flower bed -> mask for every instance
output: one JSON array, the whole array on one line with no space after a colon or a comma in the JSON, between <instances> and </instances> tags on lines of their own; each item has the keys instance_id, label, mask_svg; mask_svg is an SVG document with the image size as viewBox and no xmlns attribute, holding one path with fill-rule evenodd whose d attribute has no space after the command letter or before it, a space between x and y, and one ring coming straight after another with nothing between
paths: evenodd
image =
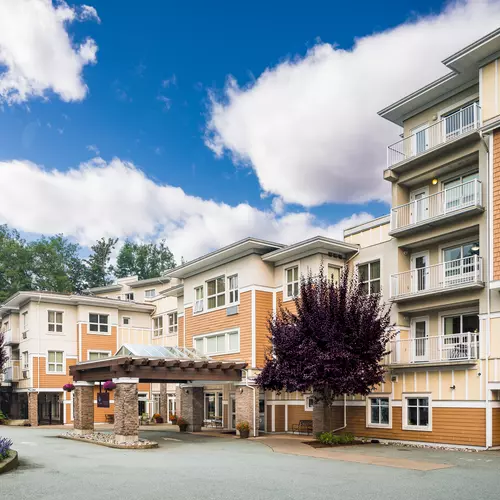
<instances>
[{"instance_id":1,"label":"flower bed","mask_svg":"<svg viewBox=\"0 0 500 500\"><path fill-rule=\"evenodd\" d=\"M84 434L84 435L70 431L69 431L57 436L61 438L91 443L112 448L127 449L143 449L158 448L158 443L156 442L142 439L138 441L124 442L117 443L115 440L114 434L110 433L95 432L90 434Z\"/></svg>"},{"instance_id":2,"label":"flower bed","mask_svg":"<svg viewBox=\"0 0 500 500\"><path fill-rule=\"evenodd\" d=\"M11 440L7 438L0 438L0 474L10 471L18 466L18 457L17 452L11 449L12 444L13 444Z\"/></svg>"},{"instance_id":3,"label":"flower bed","mask_svg":"<svg viewBox=\"0 0 500 500\"><path fill-rule=\"evenodd\" d=\"M7 438L1 438L0 436L0 462L8 458L11 448L12 444L13 444L12 440L11 440Z\"/></svg>"}]
</instances>

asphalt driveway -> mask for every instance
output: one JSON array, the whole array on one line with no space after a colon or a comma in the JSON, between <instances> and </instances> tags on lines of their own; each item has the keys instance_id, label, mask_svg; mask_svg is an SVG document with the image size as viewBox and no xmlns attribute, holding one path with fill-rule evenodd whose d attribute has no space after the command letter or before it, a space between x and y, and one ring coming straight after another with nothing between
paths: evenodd
<instances>
[{"instance_id":1,"label":"asphalt driveway","mask_svg":"<svg viewBox=\"0 0 500 500\"><path fill-rule=\"evenodd\" d=\"M12 438L20 455L20 467L15 471L0 476L0 492L2 498L68 500L107 499L111 500L167 498L217 500L250 499L255 500L339 498L343 500L372 499L394 500L398 499L497 500L500 496L500 454L495 452L471 453L388 448L374 448L362 452L408 459L447 463L454 467L439 470L421 471L277 453L263 441L250 441L164 431L148 431L140 433L143 437L160 442L160 448L151 450L117 450L90 444L58 439L61 430L0 427L0 435Z\"/></svg>"}]
</instances>

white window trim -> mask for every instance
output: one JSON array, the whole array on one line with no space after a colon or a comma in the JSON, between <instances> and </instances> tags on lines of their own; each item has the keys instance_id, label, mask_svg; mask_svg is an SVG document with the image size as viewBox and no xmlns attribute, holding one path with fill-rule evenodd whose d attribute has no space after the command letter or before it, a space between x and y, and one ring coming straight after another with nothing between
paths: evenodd
<instances>
[{"instance_id":1,"label":"white window trim","mask_svg":"<svg viewBox=\"0 0 500 500\"><path fill-rule=\"evenodd\" d=\"M455 309L447 311L440 311L438 314L438 336L444 335L444 319L447 317L462 315L472 315L477 314L479 318L479 323L480 329L479 333L481 333L481 320L479 311L477 307L473 307L471 308Z\"/></svg>"},{"instance_id":2,"label":"white window trim","mask_svg":"<svg viewBox=\"0 0 500 500\"><path fill-rule=\"evenodd\" d=\"M87 361L90 361L90 354L92 353L107 354L110 358L112 355L112 351L107 350L89 349L91 350L87 350Z\"/></svg>"},{"instance_id":3,"label":"white window trim","mask_svg":"<svg viewBox=\"0 0 500 500\"><path fill-rule=\"evenodd\" d=\"M312 412L313 410L314 402L313 404L310 408L308 404L309 399L313 398L313 395L311 394L305 394L304 397L304 407L305 411L309 411Z\"/></svg>"},{"instance_id":4,"label":"white window trim","mask_svg":"<svg viewBox=\"0 0 500 500\"><path fill-rule=\"evenodd\" d=\"M21 313L20 318L20 323L22 323L22 327L21 331L22 333L30 331L29 330L29 311L25 311ZM24 319L27 318L27 321ZM26 326L25 324L26 322Z\"/></svg>"},{"instance_id":5,"label":"white window trim","mask_svg":"<svg viewBox=\"0 0 500 500\"><path fill-rule=\"evenodd\" d=\"M150 299L155 298L157 294L156 293L156 289L154 288L152 289L148 289L144 291L144 295L145 299ZM152 290L153 294L152 296L148 296L147 293L147 292L151 292Z\"/></svg>"},{"instance_id":6,"label":"white window trim","mask_svg":"<svg viewBox=\"0 0 500 500\"><path fill-rule=\"evenodd\" d=\"M164 336L165 334L165 326L164 315L162 314L163 315L159 315L152 318L152 338L160 338ZM159 319L157 318L162 318L161 335L155 335L155 331L159 331L160 329L159 327L155 329L155 319Z\"/></svg>"},{"instance_id":7,"label":"white window trim","mask_svg":"<svg viewBox=\"0 0 500 500\"><path fill-rule=\"evenodd\" d=\"M29 358L29 351L23 351L21 352L21 356L22 370L24 371L29 370L30 361ZM26 354L26 363L25 365L24 358L24 354Z\"/></svg>"},{"instance_id":8,"label":"white window trim","mask_svg":"<svg viewBox=\"0 0 500 500\"><path fill-rule=\"evenodd\" d=\"M205 307L205 286L203 285L198 285L200 286L195 286L193 290L193 306L192 310L194 315L202 314L206 312ZM196 291L197 289L201 289L203 295L201 299L196 299ZM195 310L198 300L202 301L201 302L202 309L199 311Z\"/></svg>"},{"instance_id":9,"label":"white window trim","mask_svg":"<svg viewBox=\"0 0 500 500\"><path fill-rule=\"evenodd\" d=\"M227 276L226 279L226 289L227 293L226 302L227 306L225 307L231 307L237 305L239 305L240 301L240 292L239 281L239 277L238 273L234 273L232 274ZM229 290L229 280L232 278L236 278L238 284L237 288ZM233 291L237 291L238 293L238 300L233 302L230 302L230 292Z\"/></svg>"},{"instance_id":10,"label":"white window trim","mask_svg":"<svg viewBox=\"0 0 500 500\"><path fill-rule=\"evenodd\" d=\"M438 246L438 252L439 264L444 263L444 252L446 249L453 248L459 246L463 246L463 245L472 243L475 241L479 241L480 244L479 234L476 238L472 237L464 238L450 242L442 244ZM478 257L482 255L478 254ZM481 246L480 251L481 253Z\"/></svg>"},{"instance_id":11,"label":"white window trim","mask_svg":"<svg viewBox=\"0 0 500 500\"><path fill-rule=\"evenodd\" d=\"M402 429L405 430L411 431L432 432L432 393L427 393L402 393ZM407 422L407 400L414 398L428 398L429 404L429 420L427 426L422 426L408 425Z\"/></svg>"},{"instance_id":12,"label":"white window trim","mask_svg":"<svg viewBox=\"0 0 500 500\"><path fill-rule=\"evenodd\" d=\"M231 354L235 354L240 353L241 343L241 335L240 328L238 327L215 332L211 332L211 333L193 336L192 341L192 346L195 350L196 346L196 340L204 339L204 348L203 353L204 355L217 356ZM208 352L206 349L207 341L206 343L206 338L218 336L225 334L226 336L226 347L228 347L228 340L227 335L230 333L238 333L238 350L227 350L223 352Z\"/></svg>"},{"instance_id":13,"label":"white window trim","mask_svg":"<svg viewBox=\"0 0 500 500\"><path fill-rule=\"evenodd\" d=\"M167 314L167 331L166 335L169 336L177 336L178 334L178 322L179 318L178 313L177 311L173 311L168 313ZM171 325L170 321L170 317L174 315L177 315L177 322L175 325ZM171 326L175 326L175 330L174 332L170 332L170 330Z\"/></svg>"},{"instance_id":14,"label":"white window trim","mask_svg":"<svg viewBox=\"0 0 500 500\"><path fill-rule=\"evenodd\" d=\"M283 267L283 290L282 292L283 302L291 301L294 300L295 296L288 297L287 290L286 271L297 266L298 270L298 288L299 288L297 297L301 297L300 296L301 270L300 261L297 261L290 263Z\"/></svg>"},{"instance_id":15,"label":"white window trim","mask_svg":"<svg viewBox=\"0 0 500 500\"><path fill-rule=\"evenodd\" d=\"M366 428L377 428L392 429L392 393L372 393L366 397ZM384 398L388 399L389 403L389 424L377 424L371 422L371 399L376 399L378 398Z\"/></svg>"},{"instance_id":16,"label":"white window trim","mask_svg":"<svg viewBox=\"0 0 500 500\"><path fill-rule=\"evenodd\" d=\"M50 335L64 335L64 316L65 312L64 310L52 309L47 309L47 334ZM52 323L48 321L48 318L49 312L57 313L61 313L62 315L62 324L61 322L62 327L62 331L60 332L55 331L50 331L48 327L49 324L53 324L55 325L60 324L55 322Z\"/></svg>"},{"instance_id":17,"label":"white window trim","mask_svg":"<svg viewBox=\"0 0 500 500\"><path fill-rule=\"evenodd\" d=\"M227 278L225 274L221 274L213 278L206 279L204 285L204 300L205 312L210 312L218 310L225 309L228 307L227 300L227 281L226 283ZM208 281L216 281L221 278L222 278L224 282L224 288L225 304L222 306L217 306L214 308L208 308L208 301L209 298L208 293ZM217 303L217 297L223 294L221 293L216 293L215 295L211 295L210 298L215 297Z\"/></svg>"},{"instance_id":18,"label":"white window trim","mask_svg":"<svg viewBox=\"0 0 500 500\"><path fill-rule=\"evenodd\" d=\"M109 313L98 313L90 311L88 313L88 325L87 334L96 335L112 336L111 329L111 324L110 320L111 316ZM91 331L90 329L90 325L93 324L101 325L101 324L98 318L98 323L94 323L90 321L90 315L93 314L100 316L108 316L108 322L107 324L108 328L108 332L95 331Z\"/></svg>"},{"instance_id":19,"label":"white window trim","mask_svg":"<svg viewBox=\"0 0 500 500\"><path fill-rule=\"evenodd\" d=\"M52 349L49 351L48 349L46 356L46 366L45 370L47 375L65 375L66 373L66 356L65 351L64 351L57 349ZM63 367L62 371L59 371L49 372L49 355L50 352L61 352L63 356L63 360L62 363ZM51 364L60 364L58 363L50 363Z\"/></svg>"},{"instance_id":20,"label":"white window trim","mask_svg":"<svg viewBox=\"0 0 500 500\"><path fill-rule=\"evenodd\" d=\"M369 290L368 291L368 295L371 295L370 284L372 281L376 281L377 279L373 280L371 278L370 264L374 263L378 261L379 262L380 270L380 275L378 279L378 280L380 283L380 292L382 295L382 267L383 263L381 257L375 257L372 259L367 261L359 262L356 263L356 270L358 274L359 283L368 283ZM369 278L367 281L363 281L363 282L359 279L359 267L364 265L368 265Z\"/></svg>"}]
</instances>

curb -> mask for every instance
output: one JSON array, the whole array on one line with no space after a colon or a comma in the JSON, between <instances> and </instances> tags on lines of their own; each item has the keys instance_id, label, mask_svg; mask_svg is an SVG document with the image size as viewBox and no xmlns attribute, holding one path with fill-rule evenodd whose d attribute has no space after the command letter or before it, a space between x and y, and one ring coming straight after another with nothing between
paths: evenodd
<instances>
[{"instance_id":1,"label":"curb","mask_svg":"<svg viewBox=\"0 0 500 500\"><path fill-rule=\"evenodd\" d=\"M0 462L0 474L6 473L17 468L19 464L18 454L16 450L11 450L10 452L10 456L6 459L4 461Z\"/></svg>"},{"instance_id":2,"label":"curb","mask_svg":"<svg viewBox=\"0 0 500 500\"><path fill-rule=\"evenodd\" d=\"M116 444L101 442L93 441L88 439L73 437L59 435L58 438L63 439L71 440L105 447L117 449L132 450L154 449L159 447L158 443L154 442L154 443L138 445L136 446L129 446L120 444Z\"/></svg>"}]
</instances>

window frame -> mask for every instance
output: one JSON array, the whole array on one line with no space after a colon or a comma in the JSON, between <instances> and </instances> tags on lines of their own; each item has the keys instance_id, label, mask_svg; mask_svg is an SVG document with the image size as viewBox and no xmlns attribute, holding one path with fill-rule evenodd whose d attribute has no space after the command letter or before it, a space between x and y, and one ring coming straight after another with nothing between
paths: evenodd
<instances>
[{"instance_id":1,"label":"window frame","mask_svg":"<svg viewBox=\"0 0 500 500\"><path fill-rule=\"evenodd\" d=\"M47 309L47 333L51 335L63 335L64 333L63 329L64 329L64 310ZM57 316L57 314L61 314L61 323L56 322ZM54 313L54 320L52 323L50 320L50 313ZM61 330L57 332L57 325L61 325ZM52 332L50 329L50 325L54 325L54 329Z\"/></svg>"},{"instance_id":2,"label":"window frame","mask_svg":"<svg viewBox=\"0 0 500 500\"><path fill-rule=\"evenodd\" d=\"M194 287L194 295L193 310L193 314L200 314L204 312L204 302L205 296L204 285L201 285ZM197 290L201 290L201 298L197 299ZM198 305L201 305L201 308L197 309Z\"/></svg>"},{"instance_id":3,"label":"window frame","mask_svg":"<svg viewBox=\"0 0 500 500\"><path fill-rule=\"evenodd\" d=\"M167 335L171 336L175 336L178 335L178 311L173 311L175 312L168 313L167 316L167 320L168 326ZM175 317L175 323L172 323L170 319L174 317Z\"/></svg>"},{"instance_id":4,"label":"window frame","mask_svg":"<svg viewBox=\"0 0 500 500\"><path fill-rule=\"evenodd\" d=\"M225 308L227 307L226 298L227 293L226 282L226 276L223 274L205 281L206 293L205 304L206 302L206 310L207 312L219 309ZM209 295L208 290L208 285L211 281L215 282L215 294ZM209 300L215 296L215 303L216 303L215 307L209 308ZM218 283L223 283L225 289L221 292L218 291ZM224 297L224 304L218 306L218 297Z\"/></svg>"},{"instance_id":5,"label":"window frame","mask_svg":"<svg viewBox=\"0 0 500 500\"><path fill-rule=\"evenodd\" d=\"M372 393L366 397L366 428L379 428L392 429L392 393ZM373 399L388 399L389 419L388 424L382 423L376 423L372 422L371 418L371 414L372 402ZM379 419L380 421L380 414Z\"/></svg>"},{"instance_id":6,"label":"window frame","mask_svg":"<svg viewBox=\"0 0 500 500\"><path fill-rule=\"evenodd\" d=\"M110 314L106 313L102 313L88 312L88 325L89 327L87 333L95 335L111 335ZM98 318L98 323L90 321L90 316L95 314ZM108 319L106 323L101 323L101 316L106 316ZM97 331L91 330L90 325L97 325L98 329ZM106 326L107 331L101 331L101 326Z\"/></svg>"},{"instance_id":7,"label":"window frame","mask_svg":"<svg viewBox=\"0 0 500 500\"><path fill-rule=\"evenodd\" d=\"M29 370L29 351L22 351L21 354L22 366L22 370L24 371Z\"/></svg>"},{"instance_id":8,"label":"window frame","mask_svg":"<svg viewBox=\"0 0 500 500\"><path fill-rule=\"evenodd\" d=\"M156 289L154 288L150 289L148 289L144 291L144 295L145 299L151 299L156 297ZM148 292L153 292L153 295L148 295Z\"/></svg>"},{"instance_id":9,"label":"window frame","mask_svg":"<svg viewBox=\"0 0 500 500\"><path fill-rule=\"evenodd\" d=\"M21 313L22 319L22 332L27 332L29 329L29 317L28 315L29 311L23 311L25 312Z\"/></svg>"},{"instance_id":10,"label":"window frame","mask_svg":"<svg viewBox=\"0 0 500 500\"><path fill-rule=\"evenodd\" d=\"M66 374L66 363L65 352L60 350L47 350L46 367L46 375L57 375ZM54 354L61 353L62 355L62 362L57 362L57 357L54 362L50 361L50 353L56 353ZM56 369L58 367L56 366L61 365L61 371L55 370L50 372L49 367L50 365L54 365Z\"/></svg>"},{"instance_id":11,"label":"window frame","mask_svg":"<svg viewBox=\"0 0 500 500\"><path fill-rule=\"evenodd\" d=\"M313 395L309 394L305 394L304 397L304 410L306 411L310 411L312 412L314 408L314 399ZM311 405L311 401L312 399L312 403Z\"/></svg>"},{"instance_id":12,"label":"window frame","mask_svg":"<svg viewBox=\"0 0 500 500\"><path fill-rule=\"evenodd\" d=\"M199 335L193 336L192 341L192 347L196 350L196 340L203 340L203 351L199 354L214 356L224 355L231 354L236 354L240 353L241 345L241 337L240 328L233 328L231 329ZM207 342L208 338L223 336L225 336L225 350L222 352L216 351L218 352L207 351ZM229 335L234 333L238 333L238 346L237 350L233 350L229 349Z\"/></svg>"},{"instance_id":13,"label":"window frame","mask_svg":"<svg viewBox=\"0 0 500 500\"><path fill-rule=\"evenodd\" d=\"M134 301L135 296L134 293L135 292L128 292L124 293L124 299L128 301Z\"/></svg>"},{"instance_id":14,"label":"window frame","mask_svg":"<svg viewBox=\"0 0 500 500\"><path fill-rule=\"evenodd\" d=\"M91 354L107 354L107 356L105 356L102 358L98 358L98 360L100 359L104 359L107 357L111 357L112 355L112 351L107 350L89 349L87 352L87 360L90 361L97 361L95 360L91 360L90 357Z\"/></svg>"},{"instance_id":15,"label":"window frame","mask_svg":"<svg viewBox=\"0 0 500 500\"><path fill-rule=\"evenodd\" d=\"M283 301L290 301L297 297L300 297L300 287L301 279L300 262L296 261L288 264L283 268ZM287 280L287 270L297 268L297 280L294 280L289 283ZM294 283L297 283L297 295L293 295L289 296L288 293L288 285L291 284L293 289Z\"/></svg>"},{"instance_id":16,"label":"window frame","mask_svg":"<svg viewBox=\"0 0 500 500\"><path fill-rule=\"evenodd\" d=\"M339 284L341 280L341 275L342 267L339 266L332 263L327 263L327 279L330 283L331 282ZM330 273L330 270L331 268L336 269L338 272L338 281L334 282Z\"/></svg>"},{"instance_id":17,"label":"window frame","mask_svg":"<svg viewBox=\"0 0 500 500\"><path fill-rule=\"evenodd\" d=\"M231 275L227 276L227 284L226 288L228 297L227 298L227 305L230 306L238 305L240 301L239 286L239 281L238 274L236 273ZM236 284L235 288L231 288L231 282L235 280ZM231 296L233 293L233 300L231 300ZM233 285L234 287L234 282Z\"/></svg>"},{"instance_id":18,"label":"window frame","mask_svg":"<svg viewBox=\"0 0 500 500\"><path fill-rule=\"evenodd\" d=\"M164 326L163 315L159 315L152 318L152 328L153 338L158 338L163 337L164 333ZM155 325L156 320L158 323L160 319L161 321L161 326L160 326ZM162 332L158 334L157 332Z\"/></svg>"},{"instance_id":19,"label":"window frame","mask_svg":"<svg viewBox=\"0 0 500 500\"><path fill-rule=\"evenodd\" d=\"M402 429L409 431L432 432L432 393L402 393ZM408 399L422 399L424 398L428 399L428 422L427 426L416 425L412 425L408 424Z\"/></svg>"},{"instance_id":20,"label":"window frame","mask_svg":"<svg viewBox=\"0 0 500 500\"><path fill-rule=\"evenodd\" d=\"M373 293L382 293L382 285L381 281L382 273L382 258L375 258L369 261L357 263L356 266L359 282L361 284L368 283L368 295L371 295ZM371 265L377 262L379 263L379 277L374 279L371 276ZM359 268L367 265L368 271L368 280L361 280ZM372 292L371 287L372 282L376 281L380 282L379 283L379 292Z\"/></svg>"},{"instance_id":21,"label":"window frame","mask_svg":"<svg viewBox=\"0 0 500 500\"><path fill-rule=\"evenodd\" d=\"M127 316L123 316L122 319L122 326L130 327L130 325L131 317ZM125 320L129 321L127 322L129 323L125 323Z\"/></svg>"}]
</instances>

